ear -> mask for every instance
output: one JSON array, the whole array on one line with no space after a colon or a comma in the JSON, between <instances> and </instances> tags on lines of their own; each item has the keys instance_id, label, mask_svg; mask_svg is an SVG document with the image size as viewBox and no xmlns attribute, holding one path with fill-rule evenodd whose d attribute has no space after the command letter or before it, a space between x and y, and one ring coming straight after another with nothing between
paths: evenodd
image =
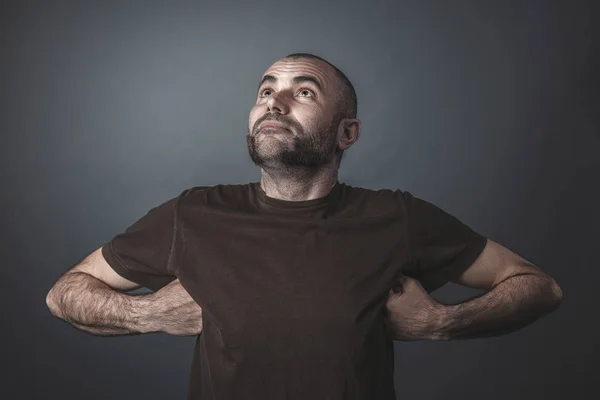
<instances>
[{"instance_id":1,"label":"ear","mask_svg":"<svg viewBox=\"0 0 600 400\"><path fill-rule=\"evenodd\" d=\"M338 145L341 150L346 150L351 146L359 139L361 132L361 120L354 118L345 118L340 121L338 129Z\"/></svg>"}]
</instances>

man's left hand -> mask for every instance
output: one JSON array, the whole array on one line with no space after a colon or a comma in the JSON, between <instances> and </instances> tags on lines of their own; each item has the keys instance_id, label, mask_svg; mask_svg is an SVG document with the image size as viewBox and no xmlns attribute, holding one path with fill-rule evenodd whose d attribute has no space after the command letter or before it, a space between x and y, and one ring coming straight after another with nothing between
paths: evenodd
<instances>
[{"instance_id":1,"label":"man's left hand","mask_svg":"<svg viewBox=\"0 0 600 400\"><path fill-rule=\"evenodd\" d=\"M386 305L384 322L387 333L393 340L404 341L411 341L432 339L436 339L436 333L443 315L443 304L439 303L432 298L417 280L404 275L402 275L389 293L389 295Z\"/></svg>"}]
</instances>

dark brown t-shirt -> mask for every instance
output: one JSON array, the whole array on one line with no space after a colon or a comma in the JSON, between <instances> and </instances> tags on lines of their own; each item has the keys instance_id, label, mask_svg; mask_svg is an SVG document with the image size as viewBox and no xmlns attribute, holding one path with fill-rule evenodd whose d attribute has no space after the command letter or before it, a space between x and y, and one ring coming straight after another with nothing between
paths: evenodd
<instances>
[{"instance_id":1,"label":"dark brown t-shirt","mask_svg":"<svg viewBox=\"0 0 600 400\"><path fill-rule=\"evenodd\" d=\"M197 338L190 377L189 400L307 400L395 400L393 377L393 342L384 331L383 312L390 288L400 273L419 279L428 293L445 284L459 271L471 265L485 246L486 238L443 210L405 191L384 189L374 190L351 186L338 181L327 196L307 201L288 201L267 197L259 182L191 188L151 210L123 232L104 245L101 251L108 262L121 276L156 291L176 278L203 309L203 331Z\"/></svg>"}]
</instances>

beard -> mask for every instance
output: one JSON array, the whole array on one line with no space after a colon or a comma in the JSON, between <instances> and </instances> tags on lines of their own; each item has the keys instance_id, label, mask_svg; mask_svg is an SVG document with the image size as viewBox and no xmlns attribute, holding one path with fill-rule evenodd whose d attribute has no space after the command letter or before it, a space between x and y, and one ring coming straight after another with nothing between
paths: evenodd
<instances>
[{"instance_id":1,"label":"beard","mask_svg":"<svg viewBox=\"0 0 600 400\"><path fill-rule=\"evenodd\" d=\"M335 116L330 124L310 131L304 131L301 126L289 122L276 114L273 118L261 119L255 123L255 127L252 131L248 130L248 135L246 136L249 155L255 165L266 168L293 170L304 169L316 170L330 163L340 152L337 147L336 138L337 128L342 118ZM272 120L280 122L295 129L296 135L288 131L279 134L287 136L283 138L263 138L259 141L257 135L269 135L273 133L260 132L256 127L265 120Z\"/></svg>"}]
</instances>

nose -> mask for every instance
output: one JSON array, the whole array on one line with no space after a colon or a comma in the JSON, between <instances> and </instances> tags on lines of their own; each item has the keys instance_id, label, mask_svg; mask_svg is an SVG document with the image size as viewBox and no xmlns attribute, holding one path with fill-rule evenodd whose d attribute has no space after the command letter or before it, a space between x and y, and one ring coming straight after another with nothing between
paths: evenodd
<instances>
[{"instance_id":1,"label":"nose","mask_svg":"<svg viewBox=\"0 0 600 400\"><path fill-rule=\"evenodd\" d=\"M289 110L289 106L285 100L285 94L281 92L277 92L269 96L266 103L267 107L270 112L277 112L281 114L287 114Z\"/></svg>"}]
</instances>

